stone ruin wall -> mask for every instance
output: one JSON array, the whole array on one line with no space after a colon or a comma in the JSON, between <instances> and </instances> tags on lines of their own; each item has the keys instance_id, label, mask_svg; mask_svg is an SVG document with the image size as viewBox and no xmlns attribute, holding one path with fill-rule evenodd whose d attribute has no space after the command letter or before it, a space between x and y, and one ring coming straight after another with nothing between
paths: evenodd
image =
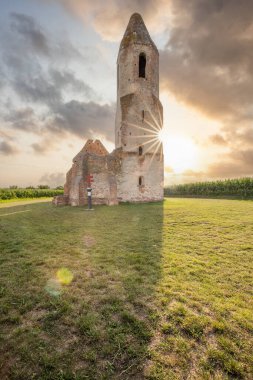
<instances>
[{"instance_id":1,"label":"stone ruin wall","mask_svg":"<svg viewBox=\"0 0 253 380\"><path fill-rule=\"evenodd\" d=\"M109 154L100 141L96 140L94 143L92 140L88 140L84 147L74 159L72 167L68 172L66 176L66 182L64 188L64 195L55 197L53 201L54 205L65 205L80 206L88 203L87 196L87 190L88 184L87 179L87 175L92 174L94 182L91 183L92 191L92 200L93 204L118 204L117 195L117 185L115 173L119 170L120 164L120 159L118 154Z\"/></svg>"}]
</instances>

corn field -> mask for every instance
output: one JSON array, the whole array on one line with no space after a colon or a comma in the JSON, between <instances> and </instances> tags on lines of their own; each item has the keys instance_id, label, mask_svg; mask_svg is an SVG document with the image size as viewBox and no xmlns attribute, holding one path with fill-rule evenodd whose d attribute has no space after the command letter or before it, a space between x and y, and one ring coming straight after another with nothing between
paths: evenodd
<instances>
[{"instance_id":1,"label":"corn field","mask_svg":"<svg viewBox=\"0 0 253 380\"><path fill-rule=\"evenodd\" d=\"M49 189L0 189L0 200L4 200L13 199L18 198L16 199L25 198L35 198L48 197L52 197L56 195L63 194L63 190Z\"/></svg>"},{"instance_id":2,"label":"corn field","mask_svg":"<svg viewBox=\"0 0 253 380\"><path fill-rule=\"evenodd\" d=\"M245 198L253 198L253 178L241 178L237 179L230 179L214 181L203 182L184 184L182 184L166 187L164 191L165 196L170 196L209 197L219 197L223 198L227 197L244 199Z\"/></svg>"}]
</instances>

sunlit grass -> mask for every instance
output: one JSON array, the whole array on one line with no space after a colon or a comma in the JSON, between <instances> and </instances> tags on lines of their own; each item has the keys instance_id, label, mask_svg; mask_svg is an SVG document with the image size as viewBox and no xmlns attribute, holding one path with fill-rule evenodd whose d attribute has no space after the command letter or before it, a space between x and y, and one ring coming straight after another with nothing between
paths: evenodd
<instances>
[{"instance_id":1,"label":"sunlit grass","mask_svg":"<svg viewBox=\"0 0 253 380\"><path fill-rule=\"evenodd\" d=\"M25 204L29 203L27 202L32 203L45 202L50 200L53 198L51 197L41 197L39 198L16 198L4 200L5 199L0 199L0 206L3 207L10 204L14 203L15 205L27 203Z\"/></svg>"},{"instance_id":2,"label":"sunlit grass","mask_svg":"<svg viewBox=\"0 0 253 380\"><path fill-rule=\"evenodd\" d=\"M1 334L0 379L210 379L228 379L232 378L253 379L252 335L253 331L252 295L253 271L252 257L253 253L253 203L249 201L170 199L163 203L135 205L123 205L112 207L100 206L92 213L87 214L83 208L66 207L56 208L47 203L1 208L0 213L6 215L0 219L0 256Z\"/></svg>"}]
</instances>

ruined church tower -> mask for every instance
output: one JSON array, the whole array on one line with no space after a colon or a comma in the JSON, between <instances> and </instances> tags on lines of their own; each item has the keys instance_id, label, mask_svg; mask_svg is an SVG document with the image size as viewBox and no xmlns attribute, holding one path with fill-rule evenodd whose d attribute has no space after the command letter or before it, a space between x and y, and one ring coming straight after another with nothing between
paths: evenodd
<instances>
[{"instance_id":1,"label":"ruined church tower","mask_svg":"<svg viewBox=\"0 0 253 380\"><path fill-rule=\"evenodd\" d=\"M117 180L117 192L119 201L132 201L137 202L163 200L163 186L164 168L162 144L158 137L163 123L163 111L159 96L159 52L151 38L140 14L134 13L131 17L120 45L117 62L117 104L115 134L116 149L121 149L122 155L121 171Z\"/></svg>"},{"instance_id":2,"label":"ruined church tower","mask_svg":"<svg viewBox=\"0 0 253 380\"><path fill-rule=\"evenodd\" d=\"M144 202L159 201L163 199L163 184L164 168L162 144L158 137L163 123L163 110L159 98L159 53L147 30L142 18L139 14L135 13L131 17L120 45L117 63L117 106L115 132L116 148L110 155L99 140L88 140L80 151L73 159L72 166L66 175L66 182L64 186L64 195L56 196L52 202L56 205L66 205L79 206L86 205L88 201L87 192L92 186L92 204L100 204L115 205L121 202Z\"/></svg>"}]
</instances>

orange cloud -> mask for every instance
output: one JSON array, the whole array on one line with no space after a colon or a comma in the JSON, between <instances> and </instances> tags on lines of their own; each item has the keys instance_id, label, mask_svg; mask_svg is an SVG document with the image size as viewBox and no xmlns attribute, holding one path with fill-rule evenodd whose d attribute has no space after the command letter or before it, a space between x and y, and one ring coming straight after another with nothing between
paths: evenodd
<instances>
[{"instance_id":1,"label":"orange cloud","mask_svg":"<svg viewBox=\"0 0 253 380\"><path fill-rule=\"evenodd\" d=\"M105 1L97 0L90 1L76 0L64 0L63 3L66 8L85 22L91 21L95 29L102 37L104 39L112 41L119 41L122 37L131 14L136 12L141 13L150 31L154 33L159 31L164 30L168 27L168 20L170 16L170 1L162 0L112 0Z\"/></svg>"}]
</instances>

